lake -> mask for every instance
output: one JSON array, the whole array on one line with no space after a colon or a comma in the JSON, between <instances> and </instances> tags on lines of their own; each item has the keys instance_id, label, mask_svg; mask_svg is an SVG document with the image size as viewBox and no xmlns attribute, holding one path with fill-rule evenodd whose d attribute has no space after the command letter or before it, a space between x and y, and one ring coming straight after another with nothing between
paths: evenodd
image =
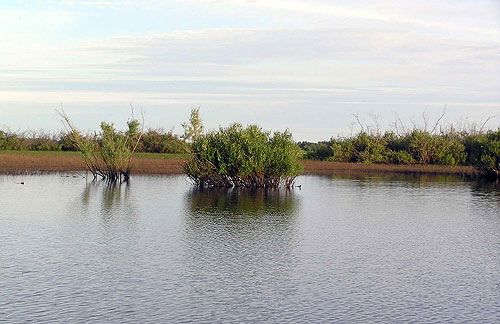
<instances>
[{"instance_id":1,"label":"lake","mask_svg":"<svg viewBox=\"0 0 500 324\"><path fill-rule=\"evenodd\" d=\"M110 186L103 182L87 182L83 177L53 175L0 176L0 322L11 323L286 323L489 323L500 322L500 191L498 184L464 180L453 177L420 176L346 177L302 176L296 181L303 187L287 191L196 189L182 176L163 177L133 176L129 184Z\"/></svg>"}]
</instances>

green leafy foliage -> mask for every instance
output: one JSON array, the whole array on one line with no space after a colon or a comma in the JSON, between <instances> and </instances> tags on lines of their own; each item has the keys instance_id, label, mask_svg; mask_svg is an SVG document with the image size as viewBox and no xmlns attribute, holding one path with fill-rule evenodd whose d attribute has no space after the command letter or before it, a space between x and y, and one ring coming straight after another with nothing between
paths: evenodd
<instances>
[{"instance_id":1,"label":"green leafy foliage","mask_svg":"<svg viewBox=\"0 0 500 324\"><path fill-rule=\"evenodd\" d=\"M137 120L133 119L127 122L128 129L125 132L117 131L114 125L103 121L100 126L100 133L98 134L83 136L78 132L67 115L62 111L58 111L63 120L63 122L69 132L69 138L80 151L84 162L88 170L93 174L95 179L98 176L112 182L122 178L127 181L130 176L132 157L137 148L143 133L143 128Z\"/></svg>"},{"instance_id":2,"label":"green leafy foliage","mask_svg":"<svg viewBox=\"0 0 500 324\"><path fill-rule=\"evenodd\" d=\"M317 143L305 142L298 142L297 144L304 152L303 158L308 159L321 160L325 160L329 157L333 155L333 152L331 147L331 143L327 141L321 141Z\"/></svg>"},{"instance_id":3,"label":"green leafy foliage","mask_svg":"<svg viewBox=\"0 0 500 324\"><path fill-rule=\"evenodd\" d=\"M488 132L484 137L480 138L480 156L473 157L477 162L479 168L489 177L496 178L500 178L500 129L495 132Z\"/></svg>"},{"instance_id":4,"label":"green leafy foliage","mask_svg":"<svg viewBox=\"0 0 500 324\"><path fill-rule=\"evenodd\" d=\"M161 129L150 129L144 133L137 149L137 152L160 153L183 153L186 151L186 147L185 142L176 135L171 131L166 132Z\"/></svg>"},{"instance_id":5,"label":"green leafy foliage","mask_svg":"<svg viewBox=\"0 0 500 324\"><path fill-rule=\"evenodd\" d=\"M240 187L278 187L282 185L286 187L291 187L296 177L300 172L302 168L299 162L302 152L292 139L292 135L288 131L271 133L264 131L259 127L254 125L245 128L240 124L234 124L227 128L221 128L217 131L212 131L207 134L197 137L192 144L192 151L191 158L184 164L184 172L197 184L202 186L229 187L235 186Z\"/></svg>"},{"instance_id":6,"label":"green leafy foliage","mask_svg":"<svg viewBox=\"0 0 500 324\"><path fill-rule=\"evenodd\" d=\"M338 162L349 162L372 163L388 163L388 158L386 150L387 142L384 138L380 137L371 136L364 132L362 132L351 138L342 138L332 139L332 143L331 146L333 154L328 160Z\"/></svg>"},{"instance_id":7,"label":"green leafy foliage","mask_svg":"<svg viewBox=\"0 0 500 324\"><path fill-rule=\"evenodd\" d=\"M71 132L63 132L55 134L46 134L42 132L29 132L18 133L0 130L0 150L27 151L80 151L75 141ZM135 152L162 153L186 153L186 143L177 135L172 133L172 131L165 131L161 129L150 129L143 134ZM130 138L136 138L138 131L138 121L133 122L135 123L130 124L128 129L125 133ZM94 134L80 134L80 136L94 139Z\"/></svg>"},{"instance_id":8,"label":"green leafy foliage","mask_svg":"<svg viewBox=\"0 0 500 324\"><path fill-rule=\"evenodd\" d=\"M456 132L452 129L446 132L434 133L418 129L414 129L403 135L398 135L393 132L386 132L382 135L374 133L361 132L351 137L332 138L329 142L309 143L301 144L305 152L305 158L343 162L366 163L419 164L424 165L428 164L441 165L470 165L476 167L481 173L494 177L498 177L500 168L499 164L500 154L500 130L483 132L471 131ZM324 147L329 144L329 151Z\"/></svg>"},{"instance_id":9,"label":"green leafy foliage","mask_svg":"<svg viewBox=\"0 0 500 324\"><path fill-rule=\"evenodd\" d=\"M34 132L34 131L18 133L7 131L0 130L0 150L22 150L45 151L56 151L61 150L61 146L58 135L43 133L45 132Z\"/></svg>"}]
</instances>

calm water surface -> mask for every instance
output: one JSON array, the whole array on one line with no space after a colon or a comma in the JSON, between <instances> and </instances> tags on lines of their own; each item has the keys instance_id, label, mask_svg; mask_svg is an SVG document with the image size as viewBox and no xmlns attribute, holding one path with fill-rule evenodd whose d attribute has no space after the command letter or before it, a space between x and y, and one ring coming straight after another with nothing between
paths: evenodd
<instances>
[{"instance_id":1,"label":"calm water surface","mask_svg":"<svg viewBox=\"0 0 500 324\"><path fill-rule=\"evenodd\" d=\"M341 178L302 176L298 181L303 187L292 191L196 190L182 177L133 177L129 185L109 186L102 182L88 183L82 178L43 175L39 176L0 176L0 322L5 323L290 323L466 323L500 323L500 190L493 185L450 178Z\"/></svg>"}]
</instances>

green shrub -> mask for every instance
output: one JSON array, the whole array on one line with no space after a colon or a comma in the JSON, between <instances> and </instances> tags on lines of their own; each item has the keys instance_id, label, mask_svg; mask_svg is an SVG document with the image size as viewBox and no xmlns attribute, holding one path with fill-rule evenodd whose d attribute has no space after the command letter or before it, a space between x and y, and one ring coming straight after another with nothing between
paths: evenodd
<instances>
[{"instance_id":1,"label":"green shrub","mask_svg":"<svg viewBox=\"0 0 500 324\"><path fill-rule=\"evenodd\" d=\"M249 126L244 128L239 124L233 124L232 126L207 133L194 139L191 149L191 158L184 164L184 172L197 184L201 186L232 187L278 187L282 185L286 187L291 187L296 177L300 172L302 167L298 161L302 153L299 147L293 141L289 131L272 133L264 131L258 126Z\"/></svg>"},{"instance_id":2,"label":"green shrub","mask_svg":"<svg viewBox=\"0 0 500 324\"><path fill-rule=\"evenodd\" d=\"M370 135L364 132L361 132L354 137L348 138L339 138L332 141L331 149L333 153L333 157L329 158L330 161L343 162L376 163L387 163L388 161L386 146L387 146L387 142L383 137Z\"/></svg>"},{"instance_id":3,"label":"green shrub","mask_svg":"<svg viewBox=\"0 0 500 324\"><path fill-rule=\"evenodd\" d=\"M484 172L487 176L496 178L500 178L500 128L496 132L492 131L488 132L485 137L485 142L482 143L482 149L481 158L478 164L478 168Z\"/></svg>"},{"instance_id":4,"label":"green shrub","mask_svg":"<svg viewBox=\"0 0 500 324\"><path fill-rule=\"evenodd\" d=\"M142 137L137 150L138 152L161 153L185 153L186 149L186 143L171 131L166 132L161 129L150 129L144 133Z\"/></svg>"},{"instance_id":5,"label":"green shrub","mask_svg":"<svg viewBox=\"0 0 500 324\"><path fill-rule=\"evenodd\" d=\"M88 170L93 174L94 178L98 176L109 181L113 182L120 179L128 180L131 172L131 163L133 155L137 148L143 133L141 124L137 120L133 119L127 122L128 129L124 132L117 131L111 123L101 122L99 134L95 133L93 137L89 135L83 137L76 129L64 111L58 112L63 119L63 121L69 132L70 137L80 151L85 164Z\"/></svg>"},{"instance_id":6,"label":"green shrub","mask_svg":"<svg viewBox=\"0 0 500 324\"><path fill-rule=\"evenodd\" d=\"M412 164L416 163L412 155L408 152L401 150L403 151L389 151L388 157L388 161L389 163L398 164Z\"/></svg>"},{"instance_id":7,"label":"green shrub","mask_svg":"<svg viewBox=\"0 0 500 324\"><path fill-rule=\"evenodd\" d=\"M60 137L58 141L60 149L60 150L65 151L77 151L79 150L78 147L72 138L72 135L68 133L61 133Z\"/></svg>"},{"instance_id":8,"label":"green shrub","mask_svg":"<svg viewBox=\"0 0 500 324\"><path fill-rule=\"evenodd\" d=\"M356 162L367 163L387 163L386 148L387 143L384 138L377 136L371 136L364 132L360 132L353 140L353 144L356 150Z\"/></svg>"},{"instance_id":9,"label":"green shrub","mask_svg":"<svg viewBox=\"0 0 500 324\"><path fill-rule=\"evenodd\" d=\"M333 156L333 152L331 146L332 145L331 141L322 141L317 143L305 142L300 142L296 144L304 151L303 158L307 159L320 160L326 160L332 156Z\"/></svg>"},{"instance_id":10,"label":"green shrub","mask_svg":"<svg viewBox=\"0 0 500 324\"><path fill-rule=\"evenodd\" d=\"M333 153L332 157L328 158L329 161L340 162L356 162L356 157L355 159L356 151L353 142L348 139L337 139L332 142L331 149Z\"/></svg>"},{"instance_id":11,"label":"green shrub","mask_svg":"<svg viewBox=\"0 0 500 324\"><path fill-rule=\"evenodd\" d=\"M0 150L14 150L18 151L21 150L44 151L56 151L61 149L57 135L52 135L42 132L33 132L35 131L17 133L13 132L5 131L0 131Z\"/></svg>"}]
</instances>

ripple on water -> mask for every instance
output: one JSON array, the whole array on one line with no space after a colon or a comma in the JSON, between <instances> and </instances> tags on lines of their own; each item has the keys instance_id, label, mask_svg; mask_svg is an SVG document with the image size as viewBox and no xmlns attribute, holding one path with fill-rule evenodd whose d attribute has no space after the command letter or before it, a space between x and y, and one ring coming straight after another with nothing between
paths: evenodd
<instances>
[{"instance_id":1,"label":"ripple on water","mask_svg":"<svg viewBox=\"0 0 500 324\"><path fill-rule=\"evenodd\" d=\"M231 190L198 190L187 184L183 177L134 177L128 185L107 186L103 183L86 183L84 179L46 175L23 177L25 186L14 185L19 179L13 176L0 176L0 322L17 323L31 322L142 323L168 322L267 323L387 323L500 322L500 193L494 185L451 178L426 177L358 178L300 177L302 189L293 191Z\"/></svg>"}]
</instances>

